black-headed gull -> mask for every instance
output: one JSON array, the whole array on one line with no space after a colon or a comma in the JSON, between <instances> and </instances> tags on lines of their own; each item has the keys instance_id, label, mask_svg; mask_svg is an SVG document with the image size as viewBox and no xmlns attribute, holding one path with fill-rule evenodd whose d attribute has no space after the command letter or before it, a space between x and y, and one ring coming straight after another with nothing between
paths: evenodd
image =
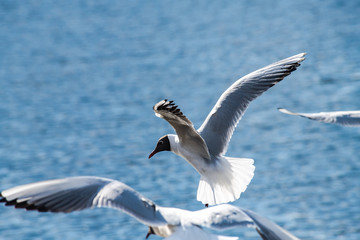
<instances>
[{"instance_id":1,"label":"black-headed gull","mask_svg":"<svg viewBox=\"0 0 360 240\"><path fill-rule=\"evenodd\" d=\"M338 111L330 112L308 113L300 113L292 112L286 109L282 108L278 108L279 111L286 114L299 116L314 120L321 122L336 124L345 126L354 127L360 127L360 111Z\"/></svg>"},{"instance_id":2,"label":"black-headed gull","mask_svg":"<svg viewBox=\"0 0 360 240\"><path fill-rule=\"evenodd\" d=\"M106 207L121 210L134 217L139 221L150 227L146 239L149 235L154 234L164 237L169 240L206 240L210 239L232 240L239 239L236 237L230 237L211 234L204 231L202 227L211 228L217 230L239 227L252 227L256 229L263 239L270 239L284 240L297 238L276 224L261 216L249 210L244 210L234 206L226 204L216 206L197 211L189 211L176 208L160 207L124 183L111 179L96 177L81 176L37 182L19 186L2 191L0 197L0 202L5 202L5 205L13 205L17 208L24 208L28 210L36 210L42 212L62 212L67 213L95 207Z\"/></svg>"},{"instance_id":3,"label":"black-headed gull","mask_svg":"<svg viewBox=\"0 0 360 240\"><path fill-rule=\"evenodd\" d=\"M234 201L239 198L241 193L245 191L248 185L253 177L255 168L253 159L245 158L233 158L224 156L227 150L228 144L235 128L251 101L283 79L296 69L304 59L305 52L274 63L251 73L241 78L234 83L222 94L213 108L199 129L196 131L192 123L180 110L172 101L163 100L159 102L153 107L155 115L168 121L175 130L177 135L173 134L169 134L164 136L158 140L156 147L149 157L150 158L155 154L162 151L171 151L187 160L197 171L201 176L197 193L197 199L207 206Z\"/></svg>"}]
</instances>

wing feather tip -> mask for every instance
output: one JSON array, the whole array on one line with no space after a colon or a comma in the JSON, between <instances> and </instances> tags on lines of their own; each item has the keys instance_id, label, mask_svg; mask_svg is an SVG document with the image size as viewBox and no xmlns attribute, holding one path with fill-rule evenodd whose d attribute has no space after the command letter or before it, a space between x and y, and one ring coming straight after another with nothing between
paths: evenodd
<instances>
[{"instance_id":1,"label":"wing feather tip","mask_svg":"<svg viewBox=\"0 0 360 240\"><path fill-rule=\"evenodd\" d=\"M296 113L281 107L276 108L279 109L277 110L285 114L292 115L298 115L298 113Z\"/></svg>"},{"instance_id":2,"label":"wing feather tip","mask_svg":"<svg viewBox=\"0 0 360 240\"><path fill-rule=\"evenodd\" d=\"M169 100L165 99L160 101L152 107L155 112L155 115L159 117L161 117L158 115L162 115L158 112L161 111L165 111L173 114L179 117L186 118L178 106L178 105L175 104L173 100L167 101Z\"/></svg>"},{"instance_id":3,"label":"wing feather tip","mask_svg":"<svg viewBox=\"0 0 360 240\"><path fill-rule=\"evenodd\" d=\"M0 202L4 202L5 204L5 206L14 206L14 208L19 209L24 209L28 211L31 211L35 210L41 212L50 212L48 211L56 212L49 209L44 206L37 206L33 204L31 204L26 201L18 202L18 199L8 200L2 195L1 194Z\"/></svg>"}]
</instances>

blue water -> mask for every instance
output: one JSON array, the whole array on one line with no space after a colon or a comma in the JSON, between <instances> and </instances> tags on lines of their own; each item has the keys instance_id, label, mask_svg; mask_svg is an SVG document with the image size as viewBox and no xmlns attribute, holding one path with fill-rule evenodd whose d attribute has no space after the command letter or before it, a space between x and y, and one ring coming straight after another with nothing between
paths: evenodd
<instances>
[{"instance_id":1,"label":"blue water","mask_svg":"<svg viewBox=\"0 0 360 240\"><path fill-rule=\"evenodd\" d=\"M279 113L277 107L303 112L347 110L360 110L360 1L268 1L264 0L244 1L115 1L61 1L55 2L0 0L0 188L4 189L18 185L41 180L81 175L94 175L117 179L129 185L160 205L196 210L204 207L195 199L199 176L182 158L168 152L159 154L150 160L146 159L158 138L173 131L165 121L154 116L152 106L163 98L173 99L198 128L222 92L241 76L280 59L302 52L308 52L307 58L298 70L252 103L235 131L228 150L227 156L255 158L256 173L247 190L234 205L253 210L281 225L301 239L360 239L360 128L348 128L320 123ZM147 228L125 214L109 209L98 209L66 214L36 213L0 206L0 239L144 239ZM260 239L253 229L234 229L223 233L238 236L242 239ZM150 239L161 239L153 235Z\"/></svg>"}]
</instances>

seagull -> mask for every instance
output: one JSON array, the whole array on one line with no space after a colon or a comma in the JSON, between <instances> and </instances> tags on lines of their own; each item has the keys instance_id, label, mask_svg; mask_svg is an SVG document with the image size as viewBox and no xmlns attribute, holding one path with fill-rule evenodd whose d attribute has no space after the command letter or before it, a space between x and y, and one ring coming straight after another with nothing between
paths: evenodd
<instances>
[{"instance_id":1,"label":"seagull","mask_svg":"<svg viewBox=\"0 0 360 240\"><path fill-rule=\"evenodd\" d=\"M197 193L197 200L202 202L206 206L235 201L247 187L253 177L255 168L253 159L247 158L236 158L223 156L227 150L228 145L235 128L251 101L282 80L297 68L305 58L306 53L301 53L274 63L251 73L241 78L234 83L223 93L198 130L195 129L192 123L181 111L173 101L163 100L157 103L153 108L155 115L166 120L175 130L176 134L167 134L159 139L155 148L148 157L150 158L160 151L170 151L184 158L201 175Z\"/></svg>"},{"instance_id":2,"label":"seagull","mask_svg":"<svg viewBox=\"0 0 360 240\"><path fill-rule=\"evenodd\" d=\"M338 111L330 112L308 113L300 113L292 112L286 109L282 108L278 108L279 111L286 114L299 116L318 121L328 123L336 124L351 127L360 127L360 111Z\"/></svg>"},{"instance_id":3,"label":"seagull","mask_svg":"<svg viewBox=\"0 0 360 240\"><path fill-rule=\"evenodd\" d=\"M216 230L220 230L239 227L248 227L255 228L263 239L273 240L287 240L298 239L290 233L273 222L249 210L242 209L228 204L225 204L203 209L198 211L189 211L177 208L163 207L159 206L122 182L106 178L89 176L79 176L38 182L17 186L0 192L0 202L5 202L6 206L15 206L15 208L24 208L27 210L36 210L40 212L57 212L67 213L97 207L104 207L111 208L123 211L149 227L149 231L146 238L153 234L163 237L167 240L181 240L185 239L192 240L234 240L239 238L212 234L203 230L204 227Z\"/></svg>"}]
</instances>

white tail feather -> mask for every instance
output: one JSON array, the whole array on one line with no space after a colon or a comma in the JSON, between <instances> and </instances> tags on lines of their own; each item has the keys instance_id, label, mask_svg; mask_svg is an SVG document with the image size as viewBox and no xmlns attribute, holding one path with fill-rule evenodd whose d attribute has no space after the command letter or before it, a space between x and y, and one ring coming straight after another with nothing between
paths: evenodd
<instances>
[{"instance_id":1,"label":"white tail feather","mask_svg":"<svg viewBox=\"0 0 360 240\"><path fill-rule=\"evenodd\" d=\"M254 161L253 159L245 158L237 158L223 157L218 159L213 168L201 176L198 189L197 196L197 200L202 202L204 204L214 205L224 203L235 201L236 199L240 198L241 193L245 191L247 187L254 175L255 166L253 165Z\"/></svg>"}]
</instances>

